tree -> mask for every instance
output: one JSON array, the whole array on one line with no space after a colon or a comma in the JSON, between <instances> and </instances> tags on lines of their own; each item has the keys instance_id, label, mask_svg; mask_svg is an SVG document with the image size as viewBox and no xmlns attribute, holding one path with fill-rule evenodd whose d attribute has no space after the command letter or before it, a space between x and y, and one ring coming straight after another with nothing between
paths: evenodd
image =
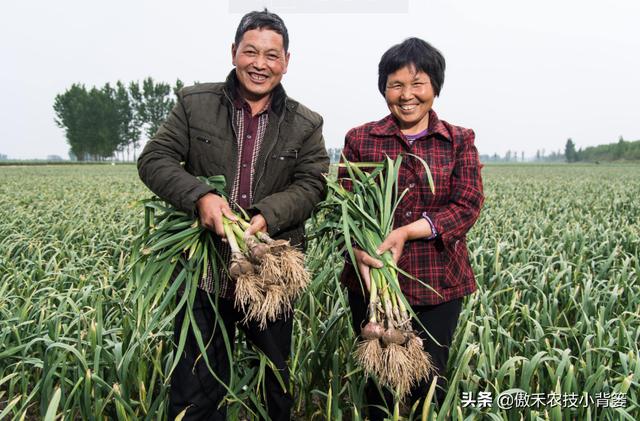
<instances>
[{"instance_id":1,"label":"tree","mask_svg":"<svg viewBox=\"0 0 640 421\"><path fill-rule=\"evenodd\" d=\"M93 111L89 117L92 122L92 128L89 139L91 140L90 149L93 160L102 160L111 157L118 148L121 141L120 137L121 131L121 116L116 101L116 91L108 82L100 89L93 87L89 93L90 97L90 104Z\"/></svg>"},{"instance_id":2,"label":"tree","mask_svg":"<svg viewBox=\"0 0 640 421\"><path fill-rule=\"evenodd\" d=\"M174 87L173 88L173 92L176 97L177 97L179 91L184 87L184 83L178 78Z\"/></svg>"},{"instance_id":3,"label":"tree","mask_svg":"<svg viewBox=\"0 0 640 421\"><path fill-rule=\"evenodd\" d=\"M108 82L101 89L94 87L88 90L82 84L74 84L65 92L56 96L54 101L55 121L58 126L64 129L70 148L70 157L81 161L88 159L104 159L120 153L124 160L125 150L128 159L133 148L133 159L136 160L136 151L139 146L140 136L143 130L147 137L153 137L175 104L174 95L185 85L178 78L174 87L162 82L156 83L150 76L143 81L142 86L137 82L130 83L128 87L119 80L113 88Z\"/></svg>"},{"instance_id":4,"label":"tree","mask_svg":"<svg viewBox=\"0 0 640 421\"><path fill-rule=\"evenodd\" d=\"M115 100L120 119L119 134L120 142L117 148L124 154L125 149L127 152L127 160L129 160L130 150L133 146L135 158L135 150L139 145L141 129L136 116L135 110L131 100L129 91L124 84L118 81L116 87Z\"/></svg>"},{"instance_id":5,"label":"tree","mask_svg":"<svg viewBox=\"0 0 640 421\"><path fill-rule=\"evenodd\" d=\"M57 125L65 130L66 137L73 154L79 161L83 161L87 157L88 151L88 147L87 136L90 129L88 114L90 114L89 95L84 85L74 84L64 93L56 96L54 102L54 110L56 114L55 121Z\"/></svg>"},{"instance_id":6,"label":"tree","mask_svg":"<svg viewBox=\"0 0 640 421\"><path fill-rule=\"evenodd\" d=\"M627 141L626 143L622 136L620 136L618 142L613 149L613 155L616 160L622 159L626 157Z\"/></svg>"},{"instance_id":7,"label":"tree","mask_svg":"<svg viewBox=\"0 0 640 421\"><path fill-rule=\"evenodd\" d=\"M132 123L133 115L127 101L123 95L123 86L120 82L116 90L108 83L99 89L95 87L88 91L83 85L75 84L63 94L57 95L54 102L55 120L58 126L65 129L67 140L71 148L71 155L82 161L88 159L99 160L111 157L121 146L125 141L127 136L134 136L137 129Z\"/></svg>"},{"instance_id":8,"label":"tree","mask_svg":"<svg viewBox=\"0 0 640 421\"><path fill-rule=\"evenodd\" d=\"M161 82L157 83L150 77L144 79L141 88L138 82L132 82L129 86L129 91L138 116L138 122L143 129L148 139L154 136L162 123L175 104L175 101L172 96L172 89L169 84Z\"/></svg>"},{"instance_id":9,"label":"tree","mask_svg":"<svg viewBox=\"0 0 640 421\"><path fill-rule=\"evenodd\" d=\"M575 147L575 145L571 138L568 138L566 143L565 146L565 151L564 153L566 161L570 163L578 161L577 160L577 153Z\"/></svg>"},{"instance_id":10,"label":"tree","mask_svg":"<svg viewBox=\"0 0 640 421\"><path fill-rule=\"evenodd\" d=\"M139 130L143 130L146 138L150 138L154 136L164 121L175 104L174 96L185 84L178 78L174 87L164 82L155 82L150 76L142 81L142 87L137 81L129 83L129 94L132 106L135 111L135 124ZM137 140L134 144L134 160L138 144Z\"/></svg>"}]
</instances>

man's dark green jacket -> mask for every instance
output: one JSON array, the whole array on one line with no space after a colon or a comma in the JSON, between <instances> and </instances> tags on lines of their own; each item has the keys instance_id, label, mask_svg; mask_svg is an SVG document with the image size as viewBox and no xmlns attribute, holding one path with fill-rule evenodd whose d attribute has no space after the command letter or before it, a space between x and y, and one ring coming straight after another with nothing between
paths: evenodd
<instances>
[{"instance_id":1,"label":"man's dark green jacket","mask_svg":"<svg viewBox=\"0 0 640 421\"><path fill-rule=\"evenodd\" d=\"M139 175L145 184L157 195L179 209L196 215L196 200L215 189L198 180L197 176L225 175L228 190L236 175L238 145L232 121L233 103L236 93L237 80L233 70L225 83L206 83L184 88L179 92L177 103L154 137L148 142L138 160ZM322 117L287 96L282 86L278 85L272 94L268 123L255 168L252 212L263 214L271 236L290 239L293 244L303 244L304 222L310 215L315 205L325 197L326 189L324 174L328 173L329 161L322 134Z\"/></svg>"}]
</instances>

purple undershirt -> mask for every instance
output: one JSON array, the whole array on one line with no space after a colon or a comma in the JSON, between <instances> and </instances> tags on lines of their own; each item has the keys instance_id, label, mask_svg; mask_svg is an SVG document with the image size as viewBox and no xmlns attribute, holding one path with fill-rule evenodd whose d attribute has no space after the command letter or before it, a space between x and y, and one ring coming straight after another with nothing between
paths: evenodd
<instances>
[{"instance_id":1,"label":"purple undershirt","mask_svg":"<svg viewBox=\"0 0 640 421\"><path fill-rule=\"evenodd\" d=\"M410 144L412 145L415 140L422 137L427 135L428 131L428 128L416 134L404 134L405 137L409 143Z\"/></svg>"}]
</instances>

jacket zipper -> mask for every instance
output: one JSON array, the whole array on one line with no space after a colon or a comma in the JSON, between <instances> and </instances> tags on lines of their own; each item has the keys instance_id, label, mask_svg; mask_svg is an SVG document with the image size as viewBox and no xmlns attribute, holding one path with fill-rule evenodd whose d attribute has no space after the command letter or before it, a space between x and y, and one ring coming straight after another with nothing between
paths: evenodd
<instances>
[{"instance_id":1,"label":"jacket zipper","mask_svg":"<svg viewBox=\"0 0 640 421\"><path fill-rule=\"evenodd\" d=\"M234 116L235 110L233 102L227 93L226 89L222 89L226 98L230 105L228 109L230 114L231 121L230 122L234 136L237 159L238 160L239 158L238 135L236 128L234 124ZM233 191L236 187L234 183L237 175L238 168L237 161L233 166L231 172L232 178L230 183L231 189L229 192L230 199L233 195Z\"/></svg>"},{"instance_id":2,"label":"jacket zipper","mask_svg":"<svg viewBox=\"0 0 640 421\"><path fill-rule=\"evenodd\" d=\"M275 140L272 145L267 154L266 153L266 158L264 164L258 177L255 183L255 187L253 192L255 198L255 193L263 176L266 171L267 162L268 163L272 153L276 146L279 133L285 114L287 111L287 100L285 97L284 101L283 114L280 116L275 134Z\"/></svg>"}]
</instances>

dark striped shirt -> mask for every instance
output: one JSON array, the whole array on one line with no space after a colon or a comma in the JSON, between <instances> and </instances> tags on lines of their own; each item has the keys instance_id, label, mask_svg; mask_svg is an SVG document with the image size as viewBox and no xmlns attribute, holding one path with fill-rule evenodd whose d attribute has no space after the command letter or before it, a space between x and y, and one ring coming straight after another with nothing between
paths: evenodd
<instances>
[{"instance_id":1,"label":"dark striped shirt","mask_svg":"<svg viewBox=\"0 0 640 421\"><path fill-rule=\"evenodd\" d=\"M250 207L253 199L254 177L257 161L267 125L269 116L269 104L254 116L249 105L243 98L238 98L234 103L234 110L232 116L232 122L237 138L236 176L230 186L230 206L237 211L239 207L246 209ZM218 271L220 283L220 296L224 298L232 298L234 293L233 283L228 277L224 268L220 267ZM199 287L212 294L216 289L213 271L210 265L206 274L200 282ZM222 242L216 237L216 247L227 267L231 254L228 244Z\"/></svg>"}]
</instances>

